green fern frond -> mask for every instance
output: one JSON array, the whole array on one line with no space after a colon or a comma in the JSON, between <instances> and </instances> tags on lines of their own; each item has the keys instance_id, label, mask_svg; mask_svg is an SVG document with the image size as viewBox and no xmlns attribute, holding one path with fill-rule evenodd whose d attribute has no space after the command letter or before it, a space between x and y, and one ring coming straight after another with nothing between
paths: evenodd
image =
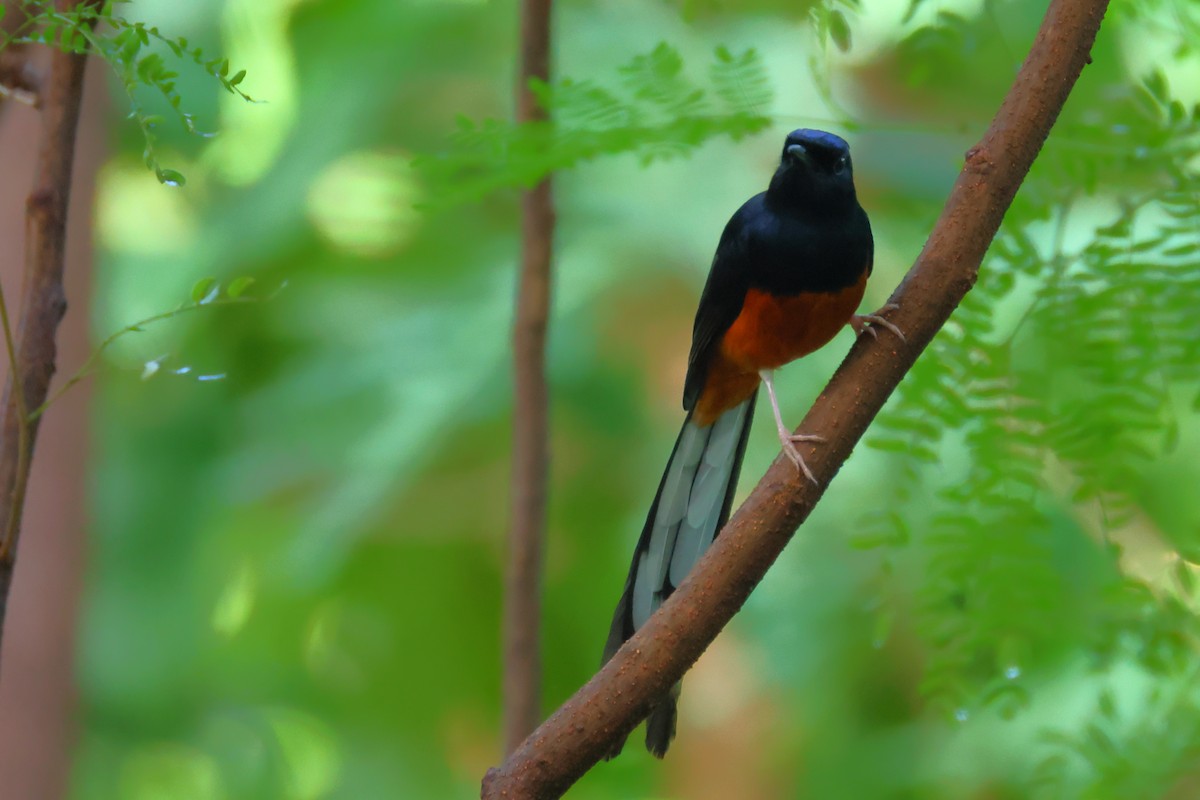
<instances>
[{"instance_id":1,"label":"green fern frond","mask_svg":"<svg viewBox=\"0 0 1200 800\"><path fill-rule=\"evenodd\" d=\"M601 155L635 153L644 163L681 157L716 136L738 139L766 128L771 120L760 111L770 105L771 93L762 60L753 49L736 55L720 47L708 70L709 85L700 85L688 77L685 62L676 50L664 43L619 68L617 86L604 86L589 80L561 79L552 83L534 82L530 85L540 105L548 112L551 121L521 124L488 120L478 123L462 120L444 152L420 156L414 163L432 186L430 206L443 208L480 199L493 191L532 185L551 172L566 169Z\"/></svg>"},{"instance_id":2,"label":"green fern frond","mask_svg":"<svg viewBox=\"0 0 1200 800\"><path fill-rule=\"evenodd\" d=\"M1162 143L1156 147L1116 147L1121 156L1092 169L1087 182L1059 178L1082 175L1082 151L1123 141L1126 132L1101 115L1089 127L1069 130L1070 147L1051 140L990 252L977 285L877 419L867 443L910 469L892 469L891 497L881 501L892 514L929 521L906 538L885 534L895 526L879 515L867 516L853 544L897 550L912 540L925 555L916 628L930 648L922 687L934 701L955 709L1000 703L1006 713L1019 709L1023 690L1004 677L1010 658L1025 676L1060 645L1064 615L1045 612L1071 606L1080 590L1054 563L1054 543L1064 524L1104 545L1141 513L1146 469L1178 441L1178 392L1196 393L1200 360L1200 280L1200 180L1189 167L1200 155L1200 108L1185 109L1156 72L1128 100L1140 109L1131 140ZM1182 605L1148 591L1129 618L1098 623L1081 618L1069 635L1084 637L1096 657L1112 651L1115 642L1132 643L1144 668L1168 674L1194 647L1197 618ZM1073 198L1119 177L1126 183L1132 169L1145 193L1117 198L1118 212L1080 247L1070 251L1064 244ZM920 466L966 456L967 466L959 474L942 476L935 510L906 506L934 473ZM1015 323L997 324L1005 308L1019 311ZM1129 120L1128 104L1110 113ZM1129 578L1121 586L1149 587ZM1112 560L1116 548L1100 550Z\"/></svg>"},{"instance_id":3,"label":"green fern frond","mask_svg":"<svg viewBox=\"0 0 1200 800\"><path fill-rule=\"evenodd\" d=\"M762 114L772 101L773 94L762 64L756 51L751 49L735 55L723 46L715 50L716 60L709 68L709 76L715 94L723 101L728 112L753 116Z\"/></svg>"}]
</instances>

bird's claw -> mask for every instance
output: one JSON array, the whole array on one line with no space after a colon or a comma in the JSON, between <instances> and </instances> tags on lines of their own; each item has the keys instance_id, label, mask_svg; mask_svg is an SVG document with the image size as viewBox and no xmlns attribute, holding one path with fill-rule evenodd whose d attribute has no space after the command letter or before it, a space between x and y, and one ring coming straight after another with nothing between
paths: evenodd
<instances>
[{"instance_id":1,"label":"bird's claw","mask_svg":"<svg viewBox=\"0 0 1200 800\"><path fill-rule=\"evenodd\" d=\"M806 478L814 484L819 485L815 477L794 445L798 442L808 442L817 443L826 441L823 437L817 435L799 434L794 434L784 425L778 403L771 370L763 370L759 373L767 389L775 419L777 431L784 453L788 458Z\"/></svg>"},{"instance_id":2,"label":"bird's claw","mask_svg":"<svg viewBox=\"0 0 1200 800\"><path fill-rule=\"evenodd\" d=\"M796 467L809 481L815 485L819 485L817 480L796 448L790 437L783 442L783 452Z\"/></svg>"},{"instance_id":3,"label":"bird's claw","mask_svg":"<svg viewBox=\"0 0 1200 800\"><path fill-rule=\"evenodd\" d=\"M816 486L818 482L796 447L796 443L823 443L827 441L824 436L805 434L792 434L781 422L778 426L778 432L783 452L802 474Z\"/></svg>"},{"instance_id":4,"label":"bird's claw","mask_svg":"<svg viewBox=\"0 0 1200 800\"><path fill-rule=\"evenodd\" d=\"M878 339L878 334L870 325L877 325L885 328L894 334L903 342L908 342L901 329L882 316L882 312L898 310L900 305L893 303L886 305L876 313L863 315L853 315L849 323L857 336L865 332L870 334L874 339Z\"/></svg>"}]
</instances>

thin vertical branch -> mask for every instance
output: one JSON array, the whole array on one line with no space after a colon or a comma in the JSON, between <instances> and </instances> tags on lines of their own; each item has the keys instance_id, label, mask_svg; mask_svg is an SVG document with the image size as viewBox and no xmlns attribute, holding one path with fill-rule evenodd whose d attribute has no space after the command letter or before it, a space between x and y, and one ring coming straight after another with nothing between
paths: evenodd
<instances>
[{"instance_id":1,"label":"thin vertical branch","mask_svg":"<svg viewBox=\"0 0 1200 800\"><path fill-rule=\"evenodd\" d=\"M540 654L539 639L541 576L544 545L549 448L548 441L548 396L545 374L545 348L551 293L551 265L555 216L549 177L521 195L522 253L513 337L515 382L512 498L504 618L504 705L505 753L510 752L535 728L540 718ZM530 79L549 80L551 0L521 0L521 60L516 91L518 123L543 121L546 116L529 89Z\"/></svg>"},{"instance_id":2,"label":"thin vertical branch","mask_svg":"<svg viewBox=\"0 0 1200 800\"><path fill-rule=\"evenodd\" d=\"M67 211L86 55L56 51L50 55L48 75L42 93L42 132L33 186L26 205L25 272L17 331L11 330L4 294L0 290L0 317L10 364L10 377L5 389L0 427L0 638L14 569L25 496L39 421L28 417L28 409L37 408L45 401L56 364L56 331L67 307L63 283ZM75 2L63 2L62 6L73 7Z\"/></svg>"}]
</instances>

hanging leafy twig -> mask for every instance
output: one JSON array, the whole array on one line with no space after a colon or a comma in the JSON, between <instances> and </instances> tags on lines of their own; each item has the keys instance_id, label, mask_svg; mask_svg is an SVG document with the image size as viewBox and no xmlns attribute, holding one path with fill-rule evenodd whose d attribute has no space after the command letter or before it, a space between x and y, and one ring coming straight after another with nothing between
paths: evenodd
<instances>
[{"instance_id":1,"label":"hanging leafy twig","mask_svg":"<svg viewBox=\"0 0 1200 800\"><path fill-rule=\"evenodd\" d=\"M28 417L31 421L40 417L49 407L74 386L91 374L103 354L120 339L130 334L143 332L148 326L202 309L234 305L253 304L273 300L284 287L280 287L263 298L247 296L243 294L254 280L248 277L240 277L229 282L223 295L219 294L221 288L211 277L198 282L193 289L191 301L168 311L152 315L118 329L105 338L90 354L83 364L47 399L38 407L29 412ZM0 302L0 314L4 310Z\"/></svg>"},{"instance_id":2,"label":"hanging leafy twig","mask_svg":"<svg viewBox=\"0 0 1200 800\"><path fill-rule=\"evenodd\" d=\"M139 100L139 90L147 86L161 94L185 129L192 134L205 137L213 135L198 130L193 114L184 110L182 97L176 89L177 72L170 68L160 52L146 50L154 43L166 48L176 59L190 61L216 80L224 89L248 102L255 101L240 88L246 76L246 70L232 72L227 58L207 56L201 47L192 45L185 37L169 37L154 26L127 20L113 13L114 2L88 3L61 10L50 0L31 0L22 6L24 17L20 22L0 31L0 55L12 45L40 44L75 54L91 53L106 62L118 78L127 97L130 117L138 126L144 141L144 162L162 183L175 186L183 185L187 179L178 171L161 165L157 157L155 128L164 121L161 116L147 112Z\"/></svg>"}]
</instances>

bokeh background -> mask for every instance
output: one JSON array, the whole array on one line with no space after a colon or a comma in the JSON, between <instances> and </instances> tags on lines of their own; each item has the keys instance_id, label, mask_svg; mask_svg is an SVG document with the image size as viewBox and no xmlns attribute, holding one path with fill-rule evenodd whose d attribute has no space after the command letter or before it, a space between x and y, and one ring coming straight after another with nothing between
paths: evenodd
<instances>
[{"instance_id":1,"label":"bokeh background","mask_svg":"<svg viewBox=\"0 0 1200 800\"><path fill-rule=\"evenodd\" d=\"M710 90L716 49L755 54L746 91L751 128L676 129L650 150L615 136L613 122L577 114L541 162L505 165L517 32L514 2L350 0L137 0L118 9L246 68L247 104L190 63L179 65L178 89L205 138L169 119L157 129L159 162L186 175L186 186L162 186L141 162L144 143L121 84L94 63L92 90L104 98L90 141L106 142L91 208L74 206L97 253L87 298L93 349L124 325L189 305L104 350L89 390L86 496L58 500L86 510L86 536L69 556L82 574L77 625L72 635L68 796L81 799L440 798L475 796L484 770L500 758L499 625L510 450L509 332L518 247L519 183L554 165L559 218L549 359L553 438L543 633L547 713L593 674L634 541L681 417L679 402L694 309L722 224L744 199L766 187L784 133L799 126L833 129L851 140L860 195L874 222L877 260L865 306L881 306L913 260L970 146L984 130L1035 34L1045 4L1028 0L561 2L555 10L555 75L620 88L625 65L667 43L696 85ZM1187 0L1116 0L1081 82L983 270L980 285L842 472L771 574L686 679L679 739L662 764L635 747L591 771L567 796L578 798L854 798L1195 797L1200 791L1200 744L1192 562L1200 542L1197 305L1200 12ZM786 414L797 421L852 342L850 331L780 376ZM743 494L779 451L774 432L760 417L743 469ZM555 157L599 130L593 158ZM193 302L236 285L248 302ZM144 89L139 105L166 105Z\"/></svg>"}]
</instances>

